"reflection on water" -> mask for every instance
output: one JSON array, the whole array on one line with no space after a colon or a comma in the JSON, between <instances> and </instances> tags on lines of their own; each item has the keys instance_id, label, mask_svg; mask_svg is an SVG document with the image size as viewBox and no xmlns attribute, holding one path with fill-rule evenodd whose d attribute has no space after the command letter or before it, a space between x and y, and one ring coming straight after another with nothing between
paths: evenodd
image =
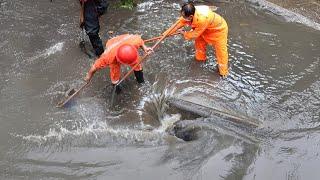
<instances>
[{"instance_id":1,"label":"reflection on water","mask_svg":"<svg viewBox=\"0 0 320 180\"><path fill-rule=\"evenodd\" d=\"M54 107L68 89L80 87L82 80L93 61L80 51L78 44L81 31L77 29L78 2L68 1L41 2L7 1L0 2L1 13L0 44L0 69L0 177L17 179L22 178L39 179L43 178L60 179L163 179L316 179L320 174L310 170L319 166L318 148L319 144L320 88L319 73L320 49L319 32L311 29L277 20L274 16L265 14L255 7L244 2L218 3L218 12L226 18L230 28L229 41L230 75L225 81L218 76L214 54L211 47L208 52L208 61L204 63L194 61L193 42L185 41L178 36L168 38L144 64L145 84L141 86L137 84L133 76L124 81L122 94L115 97L115 109L110 109L110 98L112 90L108 77L108 70L97 72L91 84L65 108L59 109ZM126 33L141 33L145 39L158 35L176 20L180 8L178 3L171 1L143 1L133 11L121 10L111 10L102 20L101 34L104 40L108 39L107 30L113 30L115 35ZM262 120L262 126L254 130L240 128L228 123L228 119L219 117L199 118L169 106L166 101L171 96L178 98L188 98L208 106ZM174 136L172 132L174 126L177 134L191 139L185 141ZM129 70L123 67L123 72Z\"/></svg>"}]
</instances>

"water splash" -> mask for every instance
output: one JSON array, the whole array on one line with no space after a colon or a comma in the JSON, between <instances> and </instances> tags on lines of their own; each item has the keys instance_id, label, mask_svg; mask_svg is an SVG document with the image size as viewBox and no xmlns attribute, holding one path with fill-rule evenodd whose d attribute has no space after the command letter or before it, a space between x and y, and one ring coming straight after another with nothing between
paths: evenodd
<instances>
[{"instance_id":1,"label":"water splash","mask_svg":"<svg viewBox=\"0 0 320 180\"><path fill-rule=\"evenodd\" d=\"M43 135L35 134L27 135L11 134L12 136L20 139L24 141L24 145L31 149L38 148L45 149L49 149L53 151L61 150L65 150L70 148L79 146L92 147L98 147L130 145L157 146L167 144L166 137L169 136L165 131L170 127L176 122L180 120L181 116L180 114L175 114L170 116L168 115L164 118L160 126L152 130L146 129L142 127L137 129L133 128L121 127L113 127L107 124L107 122L97 121L88 124L84 122L82 123L83 127L79 127L75 129L65 127L61 125L55 128L51 128Z\"/></svg>"},{"instance_id":2,"label":"water splash","mask_svg":"<svg viewBox=\"0 0 320 180\"><path fill-rule=\"evenodd\" d=\"M54 54L60 51L62 51L62 49L64 46L64 42L59 42L45 50L26 60L26 61L31 63L37 59L43 59L49 57L49 56Z\"/></svg>"},{"instance_id":3,"label":"water splash","mask_svg":"<svg viewBox=\"0 0 320 180\"><path fill-rule=\"evenodd\" d=\"M169 108L168 103L169 98L170 98L174 95L175 89L173 85L169 85L166 81L164 83L159 80L152 85L152 91L151 95L147 97L140 103L140 107L144 106L145 111L151 116L155 119L159 121L161 123L165 116L166 116L166 112Z\"/></svg>"}]
</instances>

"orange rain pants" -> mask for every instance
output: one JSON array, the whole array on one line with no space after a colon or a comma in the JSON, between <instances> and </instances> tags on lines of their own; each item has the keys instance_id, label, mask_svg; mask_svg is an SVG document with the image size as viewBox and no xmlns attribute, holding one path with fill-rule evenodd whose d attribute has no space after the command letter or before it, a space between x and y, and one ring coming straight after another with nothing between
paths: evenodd
<instances>
[{"instance_id":1,"label":"orange rain pants","mask_svg":"<svg viewBox=\"0 0 320 180\"><path fill-rule=\"evenodd\" d=\"M187 25L191 26L192 30L184 33L184 37L188 40L195 39L195 51L196 49L195 56L196 60L201 61L206 61L206 46L211 45L215 49L215 53L218 65L220 75L224 76L228 76L228 51L227 46L228 30L228 26L225 20L221 16L214 12L210 10L209 6L195 6L196 10L192 22L187 21L182 17L179 18L177 27L169 27L170 34L175 32L183 26Z\"/></svg>"},{"instance_id":2,"label":"orange rain pants","mask_svg":"<svg viewBox=\"0 0 320 180\"><path fill-rule=\"evenodd\" d=\"M121 63L116 60L116 54L119 47L124 44L134 45L137 49L142 46L144 45L144 41L142 40L140 35L135 35L125 34L123 35L117 36L111 39L106 42L106 48L104 52L100 57L100 58L96 60L93 66L98 70L99 69L105 68L107 66L111 67L110 68L110 77L113 85L119 82L121 74ZM142 70L142 66L140 63L134 70L134 71L138 71ZM131 68L137 64L130 64Z\"/></svg>"}]
</instances>

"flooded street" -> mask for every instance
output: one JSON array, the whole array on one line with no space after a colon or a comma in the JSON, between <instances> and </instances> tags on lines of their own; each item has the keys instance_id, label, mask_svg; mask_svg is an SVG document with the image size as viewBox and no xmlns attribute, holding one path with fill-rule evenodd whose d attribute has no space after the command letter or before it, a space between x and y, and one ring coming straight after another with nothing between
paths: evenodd
<instances>
[{"instance_id":1,"label":"flooded street","mask_svg":"<svg viewBox=\"0 0 320 180\"><path fill-rule=\"evenodd\" d=\"M145 179L224 179L228 180L243 179L258 180L281 179L302 179L315 180L320 178L320 172L316 170L320 163L320 31L303 25L285 21L275 14L268 13L245 1L228 1L228 3L214 3L220 8L216 11L225 18L229 27L229 54L230 74L227 79L223 79L218 75L213 50L209 48L208 61L203 63L195 62L193 43L178 36L167 38L143 64L146 83L141 86L137 84L133 76L123 82L123 93L115 98L115 106L110 108L112 88L110 82L108 69L97 72L89 86L65 108L55 108L56 104L63 98L67 89L80 87L87 72L94 61L81 51L79 45L81 32L78 26L79 3L71 0L35 1L1 0L0 8L0 179L128 179L132 180ZM102 18L100 35L103 41L124 33L141 34L144 40L158 36L178 18L180 7L176 1L141 1L134 10L111 9ZM162 100L170 97L185 99L226 112L255 119L261 123L259 127L254 129L239 129L228 123L228 118L219 116L201 117L165 104ZM179 124L182 137L186 131L193 135L187 142L173 135L170 131L175 123ZM86 43L87 49L91 48L88 37ZM110 36L107 31L115 31ZM130 70L123 67L123 72Z\"/></svg>"}]
</instances>

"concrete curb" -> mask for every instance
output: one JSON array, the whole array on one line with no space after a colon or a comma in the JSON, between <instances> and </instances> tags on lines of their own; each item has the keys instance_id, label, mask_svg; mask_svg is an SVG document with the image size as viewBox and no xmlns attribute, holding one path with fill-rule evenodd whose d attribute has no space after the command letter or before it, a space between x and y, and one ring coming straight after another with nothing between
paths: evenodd
<instances>
[{"instance_id":1,"label":"concrete curb","mask_svg":"<svg viewBox=\"0 0 320 180\"><path fill-rule=\"evenodd\" d=\"M268 11L276 15L283 17L285 21L289 22L293 22L305 25L312 28L317 30L320 31L320 24L316 22L315 22L307 17L284 8L273 3L269 2L265 0L245 0L245 1L250 3L258 8Z\"/></svg>"}]
</instances>

